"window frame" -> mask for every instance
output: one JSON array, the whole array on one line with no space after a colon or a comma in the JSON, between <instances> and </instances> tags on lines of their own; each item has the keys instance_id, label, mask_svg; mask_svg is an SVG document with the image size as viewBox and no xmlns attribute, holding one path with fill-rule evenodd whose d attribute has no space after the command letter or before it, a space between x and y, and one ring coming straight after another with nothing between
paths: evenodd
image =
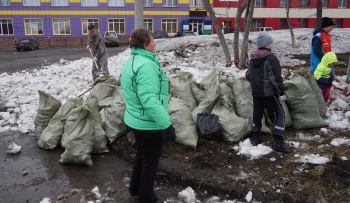
<instances>
[{"instance_id":1,"label":"window frame","mask_svg":"<svg viewBox=\"0 0 350 203\"><path fill-rule=\"evenodd\" d=\"M108 7L125 7L125 0L108 0L108 1L107 4L108 2ZM122 5L118 5L118 2L122 2ZM111 2L115 2L115 3L111 5L110 1Z\"/></svg>"},{"instance_id":2,"label":"window frame","mask_svg":"<svg viewBox=\"0 0 350 203\"><path fill-rule=\"evenodd\" d=\"M348 0L338 0L338 8L347 8L348 2Z\"/></svg>"},{"instance_id":3,"label":"window frame","mask_svg":"<svg viewBox=\"0 0 350 203\"><path fill-rule=\"evenodd\" d=\"M9 18L1 18L0 21L0 36L9 36L14 35L14 32L13 19ZM12 30L12 34L9 32L7 33L9 34L4 34L3 28L5 24L4 25L2 21L7 21L6 26L7 24L7 30L9 30L7 31ZM9 26L10 24L7 22L11 21L11 26L12 24L11 29Z\"/></svg>"},{"instance_id":4,"label":"window frame","mask_svg":"<svg viewBox=\"0 0 350 203\"><path fill-rule=\"evenodd\" d=\"M178 31L178 19L176 18L165 18L161 19L161 30L164 31L165 31L169 34L176 34ZM171 29L169 32L168 28L168 24L171 24L169 25ZM174 22L167 22L169 21L176 21ZM167 21L165 22L162 21Z\"/></svg>"},{"instance_id":5,"label":"window frame","mask_svg":"<svg viewBox=\"0 0 350 203\"><path fill-rule=\"evenodd\" d=\"M144 18L143 21L144 28L152 32L154 32L154 19L152 18Z\"/></svg>"},{"instance_id":6,"label":"window frame","mask_svg":"<svg viewBox=\"0 0 350 203\"><path fill-rule=\"evenodd\" d=\"M44 35L44 26L43 28L44 23L42 18L24 18L24 29L25 33L23 34L31 36L34 35ZM30 33L26 32L29 30L27 30L28 22L26 21L30 21L32 20L35 21L33 20L39 21L40 19L41 23L41 29L40 28L40 26L38 26L38 24L40 25L40 22L39 23L37 22L35 24L33 23L29 23L30 25L33 24L36 26L38 27L37 30L36 34L35 32ZM41 32L43 33L40 33L40 30L42 31ZM32 28L31 30L33 30Z\"/></svg>"},{"instance_id":7,"label":"window frame","mask_svg":"<svg viewBox=\"0 0 350 203\"><path fill-rule=\"evenodd\" d=\"M0 7L5 6L3 7L7 6L11 6L11 4L10 0L5 0L2 2L6 3L4 5L0 4ZM0 0L0 2L1 2L1 1Z\"/></svg>"},{"instance_id":8,"label":"window frame","mask_svg":"<svg viewBox=\"0 0 350 203\"><path fill-rule=\"evenodd\" d=\"M306 8L310 7L310 0L300 0L300 7L302 8Z\"/></svg>"},{"instance_id":9,"label":"window frame","mask_svg":"<svg viewBox=\"0 0 350 203\"><path fill-rule=\"evenodd\" d=\"M202 0L190 0L189 3L189 7L196 8L204 8L204 6Z\"/></svg>"},{"instance_id":10,"label":"window frame","mask_svg":"<svg viewBox=\"0 0 350 203\"><path fill-rule=\"evenodd\" d=\"M179 3L178 0L162 0L162 7L178 7ZM175 4L177 5L172 5Z\"/></svg>"},{"instance_id":11,"label":"window frame","mask_svg":"<svg viewBox=\"0 0 350 203\"><path fill-rule=\"evenodd\" d=\"M322 8L327 8L328 6L328 0L322 0Z\"/></svg>"},{"instance_id":12,"label":"window frame","mask_svg":"<svg viewBox=\"0 0 350 203\"><path fill-rule=\"evenodd\" d=\"M28 6L41 6L41 1L39 0L23 0L23 6L27 7ZM37 3L37 5L35 4L33 3Z\"/></svg>"},{"instance_id":13,"label":"window frame","mask_svg":"<svg viewBox=\"0 0 350 203\"><path fill-rule=\"evenodd\" d=\"M82 35L88 35L88 25L92 24L94 25L96 30L99 30L99 18L82 18L81 21L82 31ZM84 32L85 30L86 28L86 33ZM84 22L85 21L87 22ZM85 26L87 27L84 27Z\"/></svg>"},{"instance_id":14,"label":"window frame","mask_svg":"<svg viewBox=\"0 0 350 203\"><path fill-rule=\"evenodd\" d=\"M286 8L286 0L280 0L280 8ZM283 2L284 2L284 3L283 4Z\"/></svg>"},{"instance_id":15,"label":"window frame","mask_svg":"<svg viewBox=\"0 0 350 203\"><path fill-rule=\"evenodd\" d=\"M144 7L153 7L154 2L152 1L154 0L143 0L144 3Z\"/></svg>"},{"instance_id":16,"label":"window frame","mask_svg":"<svg viewBox=\"0 0 350 203\"><path fill-rule=\"evenodd\" d=\"M126 19L124 18L108 18L108 31L114 31L118 34L122 34L120 35L126 34ZM121 20L124 22L110 22L110 20ZM114 24L116 23L118 23L116 24L120 26L116 26L119 28L117 29L116 29ZM111 23L113 23L113 29L111 29L110 24ZM119 32L122 30L120 28L122 27L123 32Z\"/></svg>"},{"instance_id":17,"label":"window frame","mask_svg":"<svg viewBox=\"0 0 350 203\"><path fill-rule=\"evenodd\" d=\"M56 36L64 36L71 35L71 26L70 19L68 18L53 18L52 21L52 32L53 30L52 34ZM55 27L56 23L55 20L61 20L59 21L67 20L68 22L69 29L69 33L62 34L58 33L55 32ZM58 24L58 28L60 28L60 24ZM64 26L65 24L67 22L64 22Z\"/></svg>"},{"instance_id":18,"label":"window frame","mask_svg":"<svg viewBox=\"0 0 350 203\"><path fill-rule=\"evenodd\" d=\"M51 6L55 7L64 6L69 6L69 0L50 0L51 4ZM59 4L59 2L65 2L62 4L66 3L66 5ZM54 2L58 4L56 5L52 4L55 3Z\"/></svg>"},{"instance_id":19,"label":"window frame","mask_svg":"<svg viewBox=\"0 0 350 203\"><path fill-rule=\"evenodd\" d=\"M81 7L98 7L99 3L99 1L98 0L80 0L81 4ZM93 4L89 5L87 3L88 3L89 1ZM86 5L82 4L85 3L87 4ZM94 4L95 2L96 4L97 5Z\"/></svg>"},{"instance_id":20,"label":"window frame","mask_svg":"<svg viewBox=\"0 0 350 203\"><path fill-rule=\"evenodd\" d=\"M255 6L254 7L260 8L264 8L266 3L265 4L265 0L256 0L255 2Z\"/></svg>"}]
</instances>

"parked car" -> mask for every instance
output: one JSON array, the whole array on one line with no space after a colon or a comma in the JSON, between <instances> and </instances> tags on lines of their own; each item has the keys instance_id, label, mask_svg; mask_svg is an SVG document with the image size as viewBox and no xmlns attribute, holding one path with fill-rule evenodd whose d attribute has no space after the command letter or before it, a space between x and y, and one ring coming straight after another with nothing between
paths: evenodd
<instances>
[{"instance_id":1,"label":"parked car","mask_svg":"<svg viewBox=\"0 0 350 203\"><path fill-rule=\"evenodd\" d=\"M118 47L119 45L119 38L116 32L114 31L106 31L104 35L105 44L106 46L110 46L114 45Z\"/></svg>"},{"instance_id":2,"label":"parked car","mask_svg":"<svg viewBox=\"0 0 350 203\"><path fill-rule=\"evenodd\" d=\"M258 27L257 31L263 32L268 31L273 31L273 28L271 27Z\"/></svg>"},{"instance_id":3,"label":"parked car","mask_svg":"<svg viewBox=\"0 0 350 203\"><path fill-rule=\"evenodd\" d=\"M168 38L169 37L167 32L166 31L162 31L156 30L158 31L154 31L155 39L164 38Z\"/></svg>"},{"instance_id":4,"label":"parked car","mask_svg":"<svg viewBox=\"0 0 350 203\"><path fill-rule=\"evenodd\" d=\"M16 44L16 48L18 52L22 49L26 50L30 50L39 49L39 43L33 39L20 39Z\"/></svg>"},{"instance_id":5,"label":"parked car","mask_svg":"<svg viewBox=\"0 0 350 203\"><path fill-rule=\"evenodd\" d=\"M197 36L197 34L191 31L187 31L185 32L181 32L183 33L177 32L177 34L173 36L175 37L179 37L190 36Z\"/></svg>"},{"instance_id":6,"label":"parked car","mask_svg":"<svg viewBox=\"0 0 350 203\"><path fill-rule=\"evenodd\" d=\"M196 33L191 31L186 31L188 32L183 32L181 35L182 37L187 36L197 36L197 34Z\"/></svg>"}]
</instances>

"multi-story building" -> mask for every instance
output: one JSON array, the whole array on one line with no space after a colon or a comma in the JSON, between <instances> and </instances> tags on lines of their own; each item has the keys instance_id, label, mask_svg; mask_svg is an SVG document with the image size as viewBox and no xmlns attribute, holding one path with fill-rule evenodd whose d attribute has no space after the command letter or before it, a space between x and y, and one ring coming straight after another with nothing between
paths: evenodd
<instances>
[{"instance_id":1,"label":"multi-story building","mask_svg":"<svg viewBox=\"0 0 350 203\"><path fill-rule=\"evenodd\" d=\"M286 0L256 0L255 2L254 13L251 26L251 30L254 30L259 27L271 27L275 30L288 28L286 13ZM293 28L311 28L316 27L316 16L317 0L291 0L289 14ZM322 0L322 16L330 17L335 20L336 27L341 28L350 28L350 0ZM220 26L222 26L225 33L232 32L235 24L235 17L237 12L238 0L217 0L213 4ZM244 24L244 20L240 20L240 28L243 28ZM243 0L240 3L243 4ZM242 17L244 17L243 13Z\"/></svg>"},{"instance_id":2,"label":"multi-story building","mask_svg":"<svg viewBox=\"0 0 350 203\"><path fill-rule=\"evenodd\" d=\"M0 47L13 47L15 41L21 38L34 38L40 41L40 46L53 46L81 44L85 43L87 36L87 26L93 23L102 34L106 31L116 31L123 42L126 39L134 28L134 0L0 0ZM211 34L211 21L209 16L204 8L201 0L143 0L144 4L144 27L152 31L159 30L166 30L171 37L178 32L187 31L197 32L200 27L204 34Z\"/></svg>"}]
</instances>

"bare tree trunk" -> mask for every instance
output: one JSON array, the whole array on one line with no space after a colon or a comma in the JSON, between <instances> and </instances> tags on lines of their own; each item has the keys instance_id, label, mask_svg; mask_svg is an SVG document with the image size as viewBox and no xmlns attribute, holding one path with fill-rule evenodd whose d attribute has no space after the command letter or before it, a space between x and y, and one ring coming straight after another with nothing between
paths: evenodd
<instances>
[{"instance_id":1,"label":"bare tree trunk","mask_svg":"<svg viewBox=\"0 0 350 203\"><path fill-rule=\"evenodd\" d=\"M286 0L286 14L288 25L290 31L292 43L292 47L295 48L296 48L296 46L294 34L290 19L289 13L290 9L290 0Z\"/></svg>"},{"instance_id":2,"label":"bare tree trunk","mask_svg":"<svg viewBox=\"0 0 350 203\"><path fill-rule=\"evenodd\" d=\"M350 78L350 55L349 58L347 70L347 75L346 80L349 84L349 78L350 80L349 76Z\"/></svg>"},{"instance_id":3,"label":"bare tree trunk","mask_svg":"<svg viewBox=\"0 0 350 203\"><path fill-rule=\"evenodd\" d=\"M317 0L317 15L316 13L317 17L317 26L321 26L322 16L322 0Z\"/></svg>"},{"instance_id":4,"label":"bare tree trunk","mask_svg":"<svg viewBox=\"0 0 350 203\"><path fill-rule=\"evenodd\" d=\"M247 0L248 2L247 6L245 24L244 35L242 43L241 52L240 54L239 67L237 68L242 69L244 66L245 68L246 55L248 43L250 30L250 26L252 21L253 13L254 15L255 0Z\"/></svg>"},{"instance_id":5,"label":"bare tree trunk","mask_svg":"<svg viewBox=\"0 0 350 203\"><path fill-rule=\"evenodd\" d=\"M239 41L240 27L240 23L241 17L243 13L247 6L247 1L244 2L242 6L240 6L241 0L239 0L238 5L235 21L234 32L233 48L234 58L234 62L237 67L239 63Z\"/></svg>"},{"instance_id":6,"label":"bare tree trunk","mask_svg":"<svg viewBox=\"0 0 350 203\"><path fill-rule=\"evenodd\" d=\"M213 24L217 33L219 40L223 49L224 54L226 59L226 67L230 67L232 64L231 58L227 44L225 39L221 30L214 12L209 2L209 0L202 0L204 6L209 13Z\"/></svg>"}]
</instances>

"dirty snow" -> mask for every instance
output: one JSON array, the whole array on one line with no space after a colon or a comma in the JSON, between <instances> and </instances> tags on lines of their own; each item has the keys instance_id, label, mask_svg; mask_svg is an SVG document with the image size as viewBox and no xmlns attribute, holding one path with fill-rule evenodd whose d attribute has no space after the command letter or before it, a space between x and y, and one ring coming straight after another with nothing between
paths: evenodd
<instances>
[{"instance_id":1,"label":"dirty snow","mask_svg":"<svg viewBox=\"0 0 350 203\"><path fill-rule=\"evenodd\" d=\"M92 86L91 73L91 58L83 58L75 61L69 61L62 59L57 63L49 66L39 67L35 70L27 70L9 75L5 73L0 74L0 105L7 107L7 112L0 112L0 132L15 131L32 134L39 101L38 90L42 90L55 97L63 103L69 98L73 98ZM190 37L156 40L156 48L159 59L165 71L169 74L175 70L188 71L192 73L196 81L200 82L214 67L236 78L244 77L245 70L240 70L235 67L225 67L225 60L217 35L202 35ZM289 58L294 54L309 54L312 29L294 29L297 48L292 48L289 30L279 30L268 33L274 38L274 46L273 51L279 59L282 66L301 66L306 62ZM349 120L350 115L349 104L349 98L334 90L331 94L338 99L329 106L326 117L329 127L320 129L321 133L328 133L335 129L350 129ZM334 53L346 53L350 51L350 29L337 29L332 30L332 45ZM262 145L257 147L249 146L250 141L245 140L234 147L239 153L253 160L273 151L269 147ZM122 66L129 55L131 50L127 50L120 54L109 58L109 70L112 75L119 78ZM323 164L329 161L329 157L323 157L317 154L304 154L296 156L296 161ZM179 193L184 202L197 202L193 189L187 188ZM189 47L182 53L184 57L176 57L174 54L179 46L192 44L197 47L194 51ZM341 138L336 138L329 144L336 146L343 144L349 144L349 141ZM226 38L232 55L232 44L233 34L225 34ZM249 38L255 41L258 32L252 32ZM318 139L318 135L304 135L310 139ZM293 141L293 146L302 147L302 143ZM250 45L250 53L255 50L255 43ZM343 84L335 82L339 88L347 88ZM251 192L246 195L246 201L251 200ZM216 197L212 197L212 202L220 202ZM46 198L41 202L50 202ZM339 76L345 81L345 76ZM342 157L345 161L348 157ZM223 200L222 202L234 202ZM88 92L84 97L88 97Z\"/></svg>"}]
</instances>

